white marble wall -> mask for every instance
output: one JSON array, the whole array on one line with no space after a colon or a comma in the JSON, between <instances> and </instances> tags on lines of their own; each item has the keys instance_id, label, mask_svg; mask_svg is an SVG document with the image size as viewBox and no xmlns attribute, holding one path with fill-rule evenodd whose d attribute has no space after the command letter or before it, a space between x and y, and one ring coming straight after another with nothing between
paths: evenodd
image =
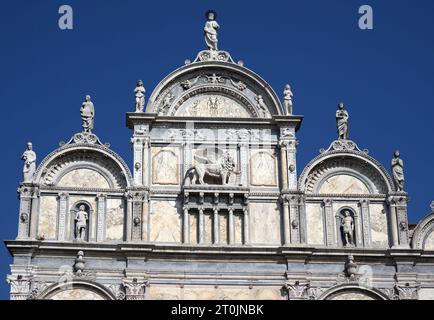
<instances>
[{"instance_id":1,"label":"white marble wall","mask_svg":"<svg viewBox=\"0 0 434 320\"><path fill-rule=\"evenodd\" d=\"M307 235L307 243L310 245L324 245L324 226L323 209L321 203L306 203L306 213Z\"/></svg>"},{"instance_id":2,"label":"white marble wall","mask_svg":"<svg viewBox=\"0 0 434 320\"><path fill-rule=\"evenodd\" d=\"M323 194L370 194L369 190L365 184L361 181L353 176L340 174L342 175L337 175L327 178L321 185L318 190L318 193Z\"/></svg>"},{"instance_id":3,"label":"white marble wall","mask_svg":"<svg viewBox=\"0 0 434 320\"><path fill-rule=\"evenodd\" d=\"M424 247L423 245L424 250L434 250L434 232L431 232L427 237L425 241L424 242Z\"/></svg>"},{"instance_id":4,"label":"white marble wall","mask_svg":"<svg viewBox=\"0 0 434 320\"><path fill-rule=\"evenodd\" d=\"M255 203L251 202L249 207L250 213L251 239L252 244L260 244L277 245L281 245L281 217L279 205L276 203Z\"/></svg>"},{"instance_id":5,"label":"white marble wall","mask_svg":"<svg viewBox=\"0 0 434 320\"><path fill-rule=\"evenodd\" d=\"M371 235L372 242L372 246L376 248L385 248L389 247L388 230L387 218L386 209L383 204L370 204L369 209L370 213Z\"/></svg>"},{"instance_id":6,"label":"white marble wall","mask_svg":"<svg viewBox=\"0 0 434 320\"><path fill-rule=\"evenodd\" d=\"M175 201L152 201L152 209L150 219L150 241L160 242L181 243L181 216L178 212Z\"/></svg>"},{"instance_id":7,"label":"white marble wall","mask_svg":"<svg viewBox=\"0 0 434 320\"><path fill-rule=\"evenodd\" d=\"M180 182L180 165L179 148L175 147L152 147L152 183L160 185L178 185ZM144 170L148 170L145 167Z\"/></svg>"},{"instance_id":8,"label":"white marble wall","mask_svg":"<svg viewBox=\"0 0 434 320\"><path fill-rule=\"evenodd\" d=\"M38 226L37 236L41 239L45 239L47 240L52 239L56 239L57 233L57 213L58 209L57 198L56 196L41 196L40 203Z\"/></svg>"},{"instance_id":9,"label":"white marble wall","mask_svg":"<svg viewBox=\"0 0 434 320\"><path fill-rule=\"evenodd\" d=\"M259 150L255 149L250 151L250 182L252 186L277 186L277 177L278 173L277 168L277 160L272 149L261 149Z\"/></svg>"},{"instance_id":10,"label":"white marble wall","mask_svg":"<svg viewBox=\"0 0 434 320\"><path fill-rule=\"evenodd\" d=\"M67 290L64 290L57 293L48 298L50 299L55 300L105 300L103 297L92 291L84 289L71 289Z\"/></svg>"},{"instance_id":11,"label":"white marble wall","mask_svg":"<svg viewBox=\"0 0 434 320\"><path fill-rule=\"evenodd\" d=\"M94 170L81 168L83 169L76 169L69 172L63 176L57 184L58 186L65 187L71 187L94 188L110 188L109 184L105 178L101 174Z\"/></svg>"},{"instance_id":12,"label":"white marble wall","mask_svg":"<svg viewBox=\"0 0 434 320\"><path fill-rule=\"evenodd\" d=\"M108 240L123 240L124 234L124 205L122 199L112 199L108 198L107 201L106 217L105 222L106 223L105 238Z\"/></svg>"}]
</instances>

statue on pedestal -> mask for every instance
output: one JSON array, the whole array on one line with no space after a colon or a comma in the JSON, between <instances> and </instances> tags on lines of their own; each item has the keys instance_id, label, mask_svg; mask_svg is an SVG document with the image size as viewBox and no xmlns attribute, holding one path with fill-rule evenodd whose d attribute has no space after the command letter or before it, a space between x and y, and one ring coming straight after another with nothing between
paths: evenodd
<instances>
[{"instance_id":1,"label":"statue on pedestal","mask_svg":"<svg viewBox=\"0 0 434 320\"><path fill-rule=\"evenodd\" d=\"M345 242L344 246L346 247L350 247L354 246L354 220L348 210L344 210L344 216L341 221L342 233Z\"/></svg>"},{"instance_id":2,"label":"statue on pedestal","mask_svg":"<svg viewBox=\"0 0 434 320\"><path fill-rule=\"evenodd\" d=\"M94 126L94 119L95 113L94 106L89 95L86 95L85 100L82 105L80 111L82 119L82 122L83 132L90 133L91 133L92 130Z\"/></svg>"},{"instance_id":3,"label":"statue on pedestal","mask_svg":"<svg viewBox=\"0 0 434 320\"><path fill-rule=\"evenodd\" d=\"M403 161L400 157L400 152L401 151L397 150L394 153L394 158L393 158L391 163L392 167L393 178L397 191L403 191L404 189L404 183L405 181L403 169Z\"/></svg>"},{"instance_id":4,"label":"statue on pedestal","mask_svg":"<svg viewBox=\"0 0 434 320\"><path fill-rule=\"evenodd\" d=\"M293 93L289 84L287 84L284 89L284 93L283 91L284 97L284 104L286 115L291 115L292 113L292 108L293 104L292 100L293 96Z\"/></svg>"},{"instance_id":5,"label":"statue on pedestal","mask_svg":"<svg viewBox=\"0 0 434 320\"><path fill-rule=\"evenodd\" d=\"M23 173L23 182L30 182L34 179L33 178L36 168L36 154L32 149L32 144L33 143L29 142L27 144L27 148L24 152L21 158L24 162Z\"/></svg>"},{"instance_id":6,"label":"statue on pedestal","mask_svg":"<svg viewBox=\"0 0 434 320\"><path fill-rule=\"evenodd\" d=\"M88 214L85 210L85 206L84 205L80 205L79 210L76 214L75 217L76 226L75 231L75 236L77 240L81 240L82 241L86 240L87 223L88 219Z\"/></svg>"},{"instance_id":7,"label":"statue on pedestal","mask_svg":"<svg viewBox=\"0 0 434 320\"><path fill-rule=\"evenodd\" d=\"M337 123L338 135L340 140L348 140L349 135L348 134L348 122L349 116L348 112L344 109L344 105L342 102L338 105L338 109L336 113L336 119Z\"/></svg>"},{"instance_id":8,"label":"statue on pedestal","mask_svg":"<svg viewBox=\"0 0 434 320\"><path fill-rule=\"evenodd\" d=\"M142 112L144 111L145 99L145 88L144 88L142 80L139 80L137 83L135 90L134 88L135 97L136 105L135 103L136 112Z\"/></svg>"},{"instance_id":9,"label":"statue on pedestal","mask_svg":"<svg viewBox=\"0 0 434 320\"><path fill-rule=\"evenodd\" d=\"M218 50L217 43L218 43L217 34L217 30L219 29L219 25L216 20L215 22L216 14L214 11L208 11L206 14L207 21L204 28L205 40L209 50L216 51Z\"/></svg>"}]
</instances>

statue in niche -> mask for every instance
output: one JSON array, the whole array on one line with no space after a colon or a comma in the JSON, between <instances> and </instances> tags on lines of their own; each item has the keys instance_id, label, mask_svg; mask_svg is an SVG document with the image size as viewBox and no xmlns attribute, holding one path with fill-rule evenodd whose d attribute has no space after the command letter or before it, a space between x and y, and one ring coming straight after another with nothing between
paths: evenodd
<instances>
[{"instance_id":1,"label":"statue in niche","mask_svg":"<svg viewBox=\"0 0 434 320\"><path fill-rule=\"evenodd\" d=\"M142 79L137 82L136 88L134 89L135 99L136 103L135 104L136 112L143 112L145 103L145 90Z\"/></svg>"},{"instance_id":2,"label":"statue in niche","mask_svg":"<svg viewBox=\"0 0 434 320\"><path fill-rule=\"evenodd\" d=\"M21 158L24 162L23 173L23 182L31 182L33 179L36 168L36 154L33 150L31 141L27 143L27 148L24 152Z\"/></svg>"},{"instance_id":3,"label":"statue in niche","mask_svg":"<svg viewBox=\"0 0 434 320\"><path fill-rule=\"evenodd\" d=\"M86 240L87 223L88 219L88 214L85 210L85 206L84 205L80 205L79 209L80 210L76 212L75 219L75 238L82 241Z\"/></svg>"},{"instance_id":4,"label":"statue in niche","mask_svg":"<svg viewBox=\"0 0 434 320\"><path fill-rule=\"evenodd\" d=\"M82 105L80 111L82 119L82 122L83 132L90 133L91 133L92 130L94 126L94 121L95 113L94 106L89 95L86 95L85 100Z\"/></svg>"},{"instance_id":5,"label":"statue in niche","mask_svg":"<svg viewBox=\"0 0 434 320\"><path fill-rule=\"evenodd\" d=\"M348 140L349 137L348 132L348 122L349 116L348 112L344 109L344 105L342 102L338 105L338 109L336 112L336 117L338 133L338 136L340 140Z\"/></svg>"},{"instance_id":6,"label":"statue in niche","mask_svg":"<svg viewBox=\"0 0 434 320\"><path fill-rule=\"evenodd\" d=\"M229 181L230 175L235 172L235 163L233 158L227 151L220 159L219 161L213 161L207 158L195 155L195 159L200 162L203 162L194 166L188 170L186 176L191 175L190 182L192 184L196 184L197 179L201 185L205 184L204 179L205 176L209 176L213 178L221 179L221 185L227 185Z\"/></svg>"},{"instance_id":7,"label":"statue in niche","mask_svg":"<svg viewBox=\"0 0 434 320\"><path fill-rule=\"evenodd\" d=\"M396 187L397 191L403 191L404 189L404 183L405 181L403 167L403 161L400 157L400 152L401 151L397 150L394 153L394 157L391 162L392 166L393 179Z\"/></svg>"},{"instance_id":8,"label":"statue in niche","mask_svg":"<svg viewBox=\"0 0 434 320\"><path fill-rule=\"evenodd\" d=\"M284 104L286 115L292 115L292 108L293 104L292 100L293 96L293 93L289 84L287 84L284 89L284 93L283 91L284 97Z\"/></svg>"},{"instance_id":9,"label":"statue in niche","mask_svg":"<svg viewBox=\"0 0 434 320\"><path fill-rule=\"evenodd\" d=\"M344 245L346 247L352 247L355 245L354 242L354 220L352 216L351 215L349 210L345 210L344 212L344 216L341 220L342 237L345 242Z\"/></svg>"},{"instance_id":10,"label":"statue in niche","mask_svg":"<svg viewBox=\"0 0 434 320\"><path fill-rule=\"evenodd\" d=\"M213 11L208 11L206 14L207 21L204 28L205 40L206 43L209 50L216 51L218 50L217 44L218 42L217 35L217 31L220 27L216 20L215 22L216 17L216 13Z\"/></svg>"}]
</instances>

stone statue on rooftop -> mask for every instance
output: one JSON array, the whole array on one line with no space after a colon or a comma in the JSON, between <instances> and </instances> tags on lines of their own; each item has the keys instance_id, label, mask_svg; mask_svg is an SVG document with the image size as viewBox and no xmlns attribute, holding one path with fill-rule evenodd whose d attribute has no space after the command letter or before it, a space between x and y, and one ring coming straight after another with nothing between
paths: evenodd
<instances>
[{"instance_id":1,"label":"stone statue on rooftop","mask_svg":"<svg viewBox=\"0 0 434 320\"><path fill-rule=\"evenodd\" d=\"M400 157L400 152L401 151L397 150L394 153L394 157L391 162L393 178L397 191L402 191L404 190L404 186L405 178L404 179L403 161Z\"/></svg>"},{"instance_id":2,"label":"stone statue on rooftop","mask_svg":"<svg viewBox=\"0 0 434 320\"><path fill-rule=\"evenodd\" d=\"M36 168L36 154L33 150L31 141L27 143L27 148L24 152L21 158L24 162L23 173L23 182L30 182L34 179L33 178Z\"/></svg>"},{"instance_id":3,"label":"stone statue on rooftop","mask_svg":"<svg viewBox=\"0 0 434 320\"><path fill-rule=\"evenodd\" d=\"M145 88L144 88L142 80L139 80L137 83L135 90L134 88L135 98L136 103L135 106L136 112L143 112L145 103Z\"/></svg>"},{"instance_id":4,"label":"stone statue on rooftop","mask_svg":"<svg viewBox=\"0 0 434 320\"><path fill-rule=\"evenodd\" d=\"M217 36L217 30L219 29L219 25L216 20L215 22L216 17L216 13L215 12L210 10L206 14L206 16L207 20L204 28L205 40L206 43L209 50L215 51L219 50L217 45L218 41Z\"/></svg>"},{"instance_id":5,"label":"stone statue on rooftop","mask_svg":"<svg viewBox=\"0 0 434 320\"><path fill-rule=\"evenodd\" d=\"M82 104L80 111L82 119L82 122L83 132L90 133L91 133L92 130L94 126L94 122L95 112L94 106L89 95L86 95L85 100Z\"/></svg>"},{"instance_id":6,"label":"stone statue on rooftop","mask_svg":"<svg viewBox=\"0 0 434 320\"><path fill-rule=\"evenodd\" d=\"M286 115L291 115L292 113L292 108L293 104L292 100L293 96L293 93L289 84L287 84L284 89L284 93L283 91L284 97L284 106Z\"/></svg>"},{"instance_id":7,"label":"stone statue on rooftop","mask_svg":"<svg viewBox=\"0 0 434 320\"><path fill-rule=\"evenodd\" d=\"M338 136L340 140L348 140L349 136L348 131L348 123L349 115L347 111L345 110L344 103L341 102L338 106L338 110L336 112L336 118L337 124Z\"/></svg>"}]
</instances>

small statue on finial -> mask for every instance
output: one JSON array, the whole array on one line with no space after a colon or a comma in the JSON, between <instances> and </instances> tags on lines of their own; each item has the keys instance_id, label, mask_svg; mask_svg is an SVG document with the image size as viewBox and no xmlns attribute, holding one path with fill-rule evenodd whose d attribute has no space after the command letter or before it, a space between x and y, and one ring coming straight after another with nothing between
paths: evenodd
<instances>
[{"instance_id":1,"label":"small statue on finial","mask_svg":"<svg viewBox=\"0 0 434 320\"><path fill-rule=\"evenodd\" d=\"M204 28L205 40L209 50L216 51L218 50L217 44L218 42L217 35L217 31L220 27L216 20L216 12L211 10L207 11L206 16L207 20Z\"/></svg>"},{"instance_id":2,"label":"small statue on finial","mask_svg":"<svg viewBox=\"0 0 434 320\"><path fill-rule=\"evenodd\" d=\"M405 183L404 172L403 168L404 166L403 161L400 157L400 152L401 151L397 150L394 153L394 157L391 161L393 178L397 191L403 191L404 189L404 181Z\"/></svg>"},{"instance_id":3,"label":"small statue on finial","mask_svg":"<svg viewBox=\"0 0 434 320\"><path fill-rule=\"evenodd\" d=\"M286 84L283 92L284 96L284 104L286 115L292 115L292 111L293 103L292 99L293 97L293 93L289 84Z\"/></svg>"},{"instance_id":4,"label":"small statue on finial","mask_svg":"<svg viewBox=\"0 0 434 320\"><path fill-rule=\"evenodd\" d=\"M82 121L83 132L90 133L94 127L94 122L95 112L94 105L91 100L91 97L88 95L86 95L85 100L82 104L80 111L81 115Z\"/></svg>"},{"instance_id":5,"label":"small statue on finial","mask_svg":"<svg viewBox=\"0 0 434 320\"><path fill-rule=\"evenodd\" d=\"M338 136L340 140L348 140L349 136L348 131L348 123L349 115L347 111L345 110L344 103L342 102L338 104L338 109L336 112L337 130L338 128Z\"/></svg>"},{"instance_id":6,"label":"small statue on finial","mask_svg":"<svg viewBox=\"0 0 434 320\"><path fill-rule=\"evenodd\" d=\"M142 112L144 111L145 99L145 89L143 85L143 81L141 80L140 79L137 83L136 87L134 90L136 103L135 104L136 112Z\"/></svg>"},{"instance_id":7,"label":"small statue on finial","mask_svg":"<svg viewBox=\"0 0 434 320\"><path fill-rule=\"evenodd\" d=\"M27 143L27 148L24 152L21 158L24 162L23 173L23 182L31 182L33 179L36 168L36 154L33 150L31 141Z\"/></svg>"}]
</instances>

